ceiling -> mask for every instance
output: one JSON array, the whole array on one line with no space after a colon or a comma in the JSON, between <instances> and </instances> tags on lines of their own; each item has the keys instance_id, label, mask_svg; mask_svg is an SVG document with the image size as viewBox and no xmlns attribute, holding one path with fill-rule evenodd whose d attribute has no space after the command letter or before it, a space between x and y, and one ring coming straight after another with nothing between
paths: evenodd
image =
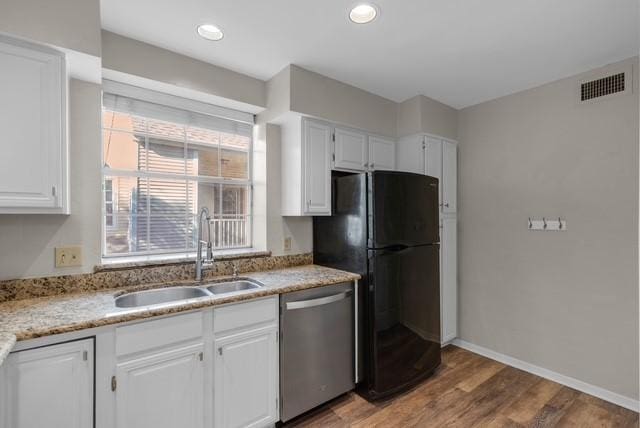
<instances>
[{"instance_id":1,"label":"ceiling","mask_svg":"<svg viewBox=\"0 0 640 428\"><path fill-rule=\"evenodd\" d=\"M380 10L380 16L371 24L357 25L348 21L348 11L356 2L340 0L173 0L101 0L102 24L105 29L265 80L292 63L396 101L423 94L456 108L472 105L636 55L639 51L638 0L373 0ZM225 36L221 42L204 41L196 34L196 25L210 21L223 29Z\"/></svg>"}]
</instances>

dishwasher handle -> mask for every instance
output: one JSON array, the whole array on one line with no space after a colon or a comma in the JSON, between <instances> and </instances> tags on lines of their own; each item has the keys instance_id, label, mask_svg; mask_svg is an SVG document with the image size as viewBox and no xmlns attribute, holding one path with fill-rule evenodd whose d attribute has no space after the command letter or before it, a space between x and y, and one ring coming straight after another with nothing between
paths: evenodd
<instances>
[{"instance_id":1,"label":"dishwasher handle","mask_svg":"<svg viewBox=\"0 0 640 428\"><path fill-rule=\"evenodd\" d=\"M352 290L348 290L343 292L331 295L325 297L312 299L287 302L285 305L286 310L291 310L298 309L307 308L324 305L336 302L348 298L352 294Z\"/></svg>"}]
</instances>

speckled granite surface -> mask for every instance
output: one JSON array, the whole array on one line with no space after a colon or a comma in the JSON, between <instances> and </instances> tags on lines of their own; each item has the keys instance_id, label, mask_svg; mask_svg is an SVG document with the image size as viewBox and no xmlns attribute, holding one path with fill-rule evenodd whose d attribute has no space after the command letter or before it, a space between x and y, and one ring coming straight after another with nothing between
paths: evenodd
<instances>
[{"instance_id":1,"label":"speckled granite surface","mask_svg":"<svg viewBox=\"0 0 640 428\"><path fill-rule=\"evenodd\" d=\"M107 289L163 282L191 280L195 275L195 263L187 262L143 267L123 267L93 273L50 277L21 279L0 281L0 303L8 301L53 296L69 293L96 291ZM209 278L222 275L231 275L235 266L240 274L250 272L278 269L292 266L312 264L312 253L293 255L281 256L255 257L217 261L205 271L204 277Z\"/></svg>"},{"instance_id":2,"label":"speckled granite surface","mask_svg":"<svg viewBox=\"0 0 640 428\"><path fill-rule=\"evenodd\" d=\"M2 363L10 352L16 342L16 338L14 334L6 332L0 332L0 365Z\"/></svg>"},{"instance_id":3,"label":"speckled granite surface","mask_svg":"<svg viewBox=\"0 0 640 428\"><path fill-rule=\"evenodd\" d=\"M359 275L347 272L310 264L282 269L245 273L240 276L261 282L264 287L234 295L207 297L182 301L155 307L125 308L116 308L114 297L129 291L148 289L178 285L198 285L191 281L162 281L127 287L97 290L43 297L7 301L0 304L0 355L8 353L15 340L23 340L146 318L241 301L245 300L359 279ZM227 276L214 276L210 273L204 283L231 279Z\"/></svg>"}]
</instances>

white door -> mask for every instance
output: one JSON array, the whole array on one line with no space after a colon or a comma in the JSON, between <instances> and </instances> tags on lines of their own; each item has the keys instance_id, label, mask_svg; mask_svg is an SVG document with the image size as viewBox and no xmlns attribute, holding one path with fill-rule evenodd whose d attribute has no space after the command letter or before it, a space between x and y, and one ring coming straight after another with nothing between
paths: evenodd
<instances>
[{"instance_id":1,"label":"white door","mask_svg":"<svg viewBox=\"0 0 640 428\"><path fill-rule=\"evenodd\" d=\"M0 143L0 213L30 213L63 212L66 188L63 170L66 165L65 121L66 117L66 83L64 55L48 48L17 41L0 36L0 116L0 128L3 134Z\"/></svg>"},{"instance_id":2,"label":"white door","mask_svg":"<svg viewBox=\"0 0 640 428\"><path fill-rule=\"evenodd\" d=\"M203 343L162 351L118 364L116 371L116 420L117 428L202 428L204 424L204 380Z\"/></svg>"},{"instance_id":3,"label":"white door","mask_svg":"<svg viewBox=\"0 0 640 428\"><path fill-rule=\"evenodd\" d=\"M439 179L439 205L442 211L442 198L443 181L442 176L442 140L429 137L425 137L425 174Z\"/></svg>"},{"instance_id":4,"label":"white door","mask_svg":"<svg viewBox=\"0 0 640 428\"><path fill-rule=\"evenodd\" d=\"M369 144L369 168L372 170L395 170L395 143L394 141L374 136L370 136L368 140Z\"/></svg>"},{"instance_id":5,"label":"white door","mask_svg":"<svg viewBox=\"0 0 640 428\"><path fill-rule=\"evenodd\" d=\"M330 126L309 120L303 120L304 150L304 159L303 172L304 186L303 213L307 215L331 215L331 189L330 185L331 177L331 168L330 164L331 150L331 134L332 130Z\"/></svg>"},{"instance_id":6,"label":"white door","mask_svg":"<svg viewBox=\"0 0 640 428\"><path fill-rule=\"evenodd\" d=\"M446 216L442 218L441 243L441 298L442 342L448 342L454 339L457 335L457 218L454 216Z\"/></svg>"},{"instance_id":7,"label":"white door","mask_svg":"<svg viewBox=\"0 0 640 428\"><path fill-rule=\"evenodd\" d=\"M12 353L8 357L4 365L6 381L2 385L5 407L1 415L6 428L40 428L44 427L85 428L93 426L93 381L94 371L93 338Z\"/></svg>"},{"instance_id":8,"label":"white door","mask_svg":"<svg viewBox=\"0 0 640 428\"><path fill-rule=\"evenodd\" d=\"M335 157L334 168L362 171L366 170L368 159L367 136L363 133L335 127Z\"/></svg>"},{"instance_id":9,"label":"white door","mask_svg":"<svg viewBox=\"0 0 640 428\"><path fill-rule=\"evenodd\" d=\"M457 210L457 155L457 149L456 144L444 141L442 145L442 161L441 200L443 213L455 213Z\"/></svg>"},{"instance_id":10,"label":"white door","mask_svg":"<svg viewBox=\"0 0 640 428\"><path fill-rule=\"evenodd\" d=\"M420 174L425 174L425 158L424 153L425 147L424 136L419 135L412 136L401 138L396 145L396 169L399 171L410 172Z\"/></svg>"},{"instance_id":11,"label":"white door","mask_svg":"<svg viewBox=\"0 0 640 428\"><path fill-rule=\"evenodd\" d=\"M268 327L216 340L215 345L214 386L214 416L216 428L260 427L274 424L278 418L278 386L277 327Z\"/></svg>"}]
</instances>

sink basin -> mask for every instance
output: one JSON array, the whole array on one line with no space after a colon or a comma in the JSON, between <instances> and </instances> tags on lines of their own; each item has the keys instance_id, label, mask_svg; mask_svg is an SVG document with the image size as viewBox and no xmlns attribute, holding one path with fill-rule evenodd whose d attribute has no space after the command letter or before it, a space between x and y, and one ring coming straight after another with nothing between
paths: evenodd
<instances>
[{"instance_id":1,"label":"sink basin","mask_svg":"<svg viewBox=\"0 0 640 428\"><path fill-rule=\"evenodd\" d=\"M243 279L227 282L223 282L214 284L207 287L206 289L215 295L226 294L261 288L263 285L255 281Z\"/></svg>"},{"instance_id":2,"label":"sink basin","mask_svg":"<svg viewBox=\"0 0 640 428\"><path fill-rule=\"evenodd\" d=\"M158 289L135 292L130 293L119 296L115 300L116 307L123 308L127 308L154 305L170 302L210 296L210 293L201 288L189 287L170 287L168 288Z\"/></svg>"}]
</instances>

